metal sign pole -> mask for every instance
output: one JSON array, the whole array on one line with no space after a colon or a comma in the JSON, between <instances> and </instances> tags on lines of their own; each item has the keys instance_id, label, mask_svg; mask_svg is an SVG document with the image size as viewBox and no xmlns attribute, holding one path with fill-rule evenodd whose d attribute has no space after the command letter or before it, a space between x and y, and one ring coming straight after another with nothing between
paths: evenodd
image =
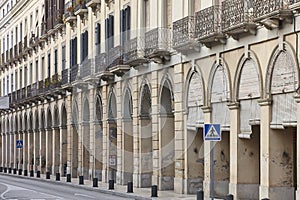
<instances>
[{"instance_id":1,"label":"metal sign pole","mask_svg":"<svg viewBox=\"0 0 300 200\"><path fill-rule=\"evenodd\" d=\"M210 195L212 200L214 200L214 141L211 141L210 144L210 194L212 195Z\"/></svg>"}]
</instances>

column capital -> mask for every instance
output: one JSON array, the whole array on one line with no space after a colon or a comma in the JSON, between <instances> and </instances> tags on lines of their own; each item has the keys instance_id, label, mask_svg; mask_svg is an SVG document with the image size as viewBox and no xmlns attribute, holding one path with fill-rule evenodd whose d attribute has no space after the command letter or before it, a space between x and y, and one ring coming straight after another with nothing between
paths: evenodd
<instances>
[{"instance_id":1,"label":"column capital","mask_svg":"<svg viewBox=\"0 0 300 200\"><path fill-rule=\"evenodd\" d=\"M227 105L230 110L235 110L239 109L240 105L239 102L229 102Z\"/></svg>"},{"instance_id":2,"label":"column capital","mask_svg":"<svg viewBox=\"0 0 300 200\"><path fill-rule=\"evenodd\" d=\"M260 99L258 100L258 104L261 106L270 106L272 103L272 99L268 98L264 99Z\"/></svg>"}]
</instances>

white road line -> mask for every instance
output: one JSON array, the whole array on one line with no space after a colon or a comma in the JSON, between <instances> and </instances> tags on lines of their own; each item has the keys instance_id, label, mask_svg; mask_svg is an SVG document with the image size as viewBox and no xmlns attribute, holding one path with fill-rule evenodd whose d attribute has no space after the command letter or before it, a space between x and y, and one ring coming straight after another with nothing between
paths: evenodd
<instances>
[{"instance_id":1,"label":"white road line","mask_svg":"<svg viewBox=\"0 0 300 200\"><path fill-rule=\"evenodd\" d=\"M95 197L83 194L75 193L74 196L80 196L90 198L95 199Z\"/></svg>"}]
</instances>

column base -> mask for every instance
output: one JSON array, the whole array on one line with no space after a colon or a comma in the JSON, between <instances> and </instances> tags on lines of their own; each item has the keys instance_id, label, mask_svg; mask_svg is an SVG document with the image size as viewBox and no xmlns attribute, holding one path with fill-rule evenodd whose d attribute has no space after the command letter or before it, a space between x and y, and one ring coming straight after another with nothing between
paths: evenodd
<instances>
[{"instance_id":1,"label":"column base","mask_svg":"<svg viewBox=\"0 0 300 200\"><path fill-rule=\"evenodd\" d=\"M295 198L296 200L300 200L300 190L296 190L295 194Z\"/></svg>"},{"instance_id":2,"label":"column base","mask_svg":"<svg viewBox=\"0 0 300 200\"><path fill-rule=\"evenodd\" d=\"M269 187L269 199L275 200L279 199L277 200L286 199L295 199L295 188L293 187Z\"/></svg>"},{"instance_id":3,"label":"column base","mask_svg":"<svg viewBox=\"0 0 300 200\"><path fill-rule=\"evenodd\" d=\"M268 198L269 198L269 187L260 185L259 188L259 199Z\"/></svg>"},{"instance_id":4,"label":"column base","mask_svg":"<svg viewBox=\"0 0 300 200\"><path fill-rule=\"evenodd\" d=\"M183 179L184 189L184 193L187 194L198 194L196 193L200 190L203 190L203 178L191 178L187 179ZM175 180L175 184L176 186L176 182Z\"/></svg>"},{"instance_id":5,"label":"column base","mask_svg":"<svg viewBox=\"0 0 300 200\"><path fill-rule=\"evenodd\" d=\"M230 183L229 186L229 194L235 195L234 196L234 198L239 199L259 199L259 184L234 184Z\"/></svg>"},{"instance_id":6,"label":"column base","mask_svg":"<svg viewBox=\"0 0 300 200\"><path fill-rule=\"evenodd\" d=\"M184 188L185 184L185 180L182 178L176 178L175 176L174 181L174 192L180 194L184 194L184 190L185 186Z\"/></svg>"},{"instance_id":7,"label":"column base","mask_svg":"<svg viewBox=\"0 0 300 200\"><path fill-rule=\"evenodd\" d=\"M159 190L163 191L164 190L174 190L174 177L170 177L162 176L164 177L159 177L159 184L158 186Z\"/></svg>"},{"instance_id":8,"label":"column base","mask_svg":"<svg viewBox=\"0 0 300 200\"><path fill-rule=\"evenodd\" d=\"M133 176L133 183L135 187L144 188L150 187L149 188L152 186L152 174L149 173L137 174L134 173Z\"/></svg>"},{"instance_id":9,"label":"column base","mask_svg":"<svg viewBox=\"0 0 300 200\"><path fill-rule=\"evenodd\" d=\"M105 170L102 170L102 182L103 182L107 183L108 181L108 174L107 170L103 169Z\"/></svg>"}]
</instances>

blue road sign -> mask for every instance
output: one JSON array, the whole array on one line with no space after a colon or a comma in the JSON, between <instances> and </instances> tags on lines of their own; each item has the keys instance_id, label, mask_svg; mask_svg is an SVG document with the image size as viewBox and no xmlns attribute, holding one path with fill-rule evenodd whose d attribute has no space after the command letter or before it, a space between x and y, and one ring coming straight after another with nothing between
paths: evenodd
<instances>
[{"instance_id":1,"label":"blue road sign","mask_svg":"<svg viewBox=\"0 0 300 200\"><path fill-rule=\"evenodd\" d=\"M16 148L23 148L23 140L17 140L16 143Z\"/></svg>"},{"instance_id":2,"label":"blue road sign","mask_svg":"<svg viewBox=\"0 0 300 200\"><path fill-rule=\"evenodd\" d=\"M220 124L204 124L204 133L203 138L204 136L204 141L221 141L221 131Z\"/></svg>"}]
</instances>

